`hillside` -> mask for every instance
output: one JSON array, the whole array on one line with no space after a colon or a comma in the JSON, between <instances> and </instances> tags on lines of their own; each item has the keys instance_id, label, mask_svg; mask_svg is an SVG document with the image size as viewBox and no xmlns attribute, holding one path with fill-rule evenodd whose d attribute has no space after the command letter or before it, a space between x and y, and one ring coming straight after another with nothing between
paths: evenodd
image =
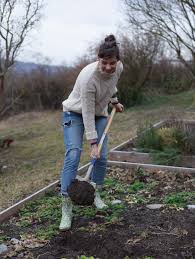
<instances>
[{"instance_id":1,"label":"hillside","mask_svg":"<svg viewBox=\"0 0 195 259\"><path fill-rule=\"evenodd\" d=\"M37 63L29 62L16 61L12 67L12 71L13 70L18 73L29 73L33 70L35 70L41 67L45 68L50 73L55 73L58 68L59 70L60 66L57 66L45 64L41 64Z\"/></svg>"}]
</instances>

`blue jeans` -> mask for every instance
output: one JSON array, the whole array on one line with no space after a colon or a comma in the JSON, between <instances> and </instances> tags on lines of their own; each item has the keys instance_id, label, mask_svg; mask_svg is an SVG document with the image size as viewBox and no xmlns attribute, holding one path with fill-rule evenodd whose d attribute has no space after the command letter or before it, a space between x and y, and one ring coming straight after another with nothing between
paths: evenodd
<instances>
[{"instance_id":1,"label":"blue jeans","mask_svg":"<svg viewBox=\"0 0 195 259\"><path fill-rule=\"evenodd\" d=\"M67 189L70 184L75 178L77 174L77 170L79 165L82 148L83 143L84 127L82 115L77 113L71 112L63 112L62 122L64 133L64 143L66 151L64 160L64 164L63 169L61 175L61 194L67 195ZM106 137L102 146L102 149L100 153L100 158L96 162L91 175L91 180L98 185L102 185L104 181L105 173L106 175L107 153L107 137ZM98 136L98 142L101 137L105 127L107 123L107 117L101 116L95 116L95 123L96 129Z\"/></svg>"}]
</instances>

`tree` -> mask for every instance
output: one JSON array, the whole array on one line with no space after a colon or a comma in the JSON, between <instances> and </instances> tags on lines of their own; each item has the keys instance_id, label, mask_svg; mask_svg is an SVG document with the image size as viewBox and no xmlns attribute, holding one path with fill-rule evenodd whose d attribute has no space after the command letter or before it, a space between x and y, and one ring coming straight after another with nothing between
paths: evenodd
<instances>
[{"instance_id":1,"label":"tree","mask_svg":"<svg viewBox=\"0 0 195 259\"><path fill-rule=\"evenodd\" d=\"M139 29L144 32L150 32L160 37L174 50L177 55L178 59L187 67L193 79L195 79L195 0L124 0L125 11L130 25ZM192 62L188 62L190 58Z\"/></svg>"},{"instance_id":2,"label":"tree","mask_svg":"<svg viewBox=\"0 0 195 259\"><path fill-rule=\"evenodd\" d=\"M120 55L124 66L124 70L121 77L119 84L119 98L126 107L134 105L142 101L143 88L148 84L151 72L153 68L154 64L159 58L161 54L162 48L159 38L149 33L138 35L140 34L134 34L133 40L130 40L128 36L122 36L120 44Z\"/></svg>"},{"instance_id":3,"label":"tree","mask_svg":"<svg viewBox=\"0 0 195 259\"><path fill-rule=\"evenodd\" d=\"M41 16L41 12L43 5L43 0L0 0L0 111L5 108L3 104L5 88L5 77L9 69L14 63L28 34L35 26L40 20Z\"/></svg>"}]
</instances>

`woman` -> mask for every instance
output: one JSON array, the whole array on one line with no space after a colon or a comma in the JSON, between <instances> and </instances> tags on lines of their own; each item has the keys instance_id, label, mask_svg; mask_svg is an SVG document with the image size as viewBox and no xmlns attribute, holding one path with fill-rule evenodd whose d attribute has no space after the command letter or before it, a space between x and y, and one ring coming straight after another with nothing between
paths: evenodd
<instances>
[{"instance_id":1,"label":"woman","mask_svg":"<svg viewBox=\"0 0 195 259\"><path fill-rule=\"evenodd\" d=\"M81 155L84 131L85 129L86 137L91 147L90 156L98 158L92 173L91 179L96 185L96 189L94 203L95 206L100 209L106 206L104 202L101 199L98 190L103 184L106 171L107 139L107 137L104 142L100 154L98 152L98 142L100 139L106 125L108 113L107 112L108 104L110 103L115 106L117 112L123 112L123 105L118 102L116 95L117 90L116 86L122 72L123 66L120 60L119 49L114 35L110 35L105 38L104 43L100 45L98 56L98 61L92 63L83 68L77 78L76 82L72 91L68 98L63 103L63 116L64 138L64 143L66 150L64 165L61 176L62 211L62 217L60 225L60 230L67 230L71 228L72 214L72 202L68 196L67 189L71 182L75 179Z\"/></svg>"}]
</instances>

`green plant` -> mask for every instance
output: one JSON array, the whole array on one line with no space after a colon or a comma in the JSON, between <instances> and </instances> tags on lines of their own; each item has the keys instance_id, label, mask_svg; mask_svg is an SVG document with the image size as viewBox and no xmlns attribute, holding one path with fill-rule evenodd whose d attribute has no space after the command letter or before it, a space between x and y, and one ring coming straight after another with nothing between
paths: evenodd
<instances>
[{"instance_id":1,"label":"green plant","mask_svg":"<svg viewBox=\"0 0 195 259\"><path fill-rule=\"evenodd\" d=\"M125 200L127 203L132 204L145 204L147 201L145 197L143 195L139 194L128 194L127 196L126 194Z\"/></svg>"},{"instance_id":2,"label":"green plant","mask_svg":"<svg viewBox=\"0 0 195 259\"><path fill-rule=\"evenodd\" d=\"M129 190L131 192L137 192L142 189L144 188L144 183L141 182L137 180L132 184L130 185Z\"/></svg>"},{"instance_id":3,"label":"green plant","mask_svg":"<svg viewBox=\"0 0 195 259\"><path fill-rule=\"evenodd\" d=\"M118 183L114 186L114 191L115 189L116 193L121 194L125 193L125 188L124 184L120 183Z\"/></svg>"},{"instance_id":4,"label":"green plant","mask_svg":"<svg viewBox=\"0 0 195 259\"><path fill-rule=\"evenodd\" d=\"M118 180L113 177L111 177L107 178L109 177L105 178L104 184L105 188L107 188L115 186L115 185L117 181Z\"/></svg>"},{"instance_id":5,"label":"green plant","mask_svg":"<svg viewBox=\"0 0 195 259\"><path fill-rule=\"evenodd\" d=\"M146 189L151 192L158 184L155 180L154 180L150 181L150 182L146 184Z\"/></svg>"},{"instance_id":6,"label":"green plant","mask_svg":"<svg viewBox=\"0 0 195 259\"><path fill-rule=\"evenodd\" d=\"M154 128L150 126L149 128L138 128L138 134L136 142L136 147L146 152L149 152L155 164L170 165L180 165L181 157L182 154L189 152L190 148L189 137L189 132L185 128L178 124L174 128L173 126L167 127L163 127L159 129Z\"/></svg>"},{"instance_id":7,"label":"green plant","mask_svg":"<svg viewBox=\"0 0 195 259\"><path fill-rule=\"evenodd\" d=\"M161 128L156 130L157 135L160 137L162 144L162 146L170 147L174 147L177 146L178 141L177 140L175 132L175 128L169 127L163 127Z\"/></svg>"},{"instance_id":8,"label":"green plant","mask_svg":"<svg viewBox=\"0 0 195 259\"><path fill-rule=\"evenodd\" d=\"M160 136L157 134L156 133L156 129L152 127L152 125L143 127L140 126L137 131L137 136L135 146L139 148L144 151L157 150L162 150L162 145Z\"/></svg>"},{"instance_id":9,"label":"green plant","mask_svg":"<svg viewBox=\"0 0 195 259\"><path fill-rule=\"evenodd\" d=\"M45 196L46 197L41 198L36 201L29 202L25 207L20 210L20 220L18 223L19 226L26 226L30 225L32 221L42 222L56 222L60 217L60 209L59 209L61 201L60 202L60 197L52 194L54 193L50 193Z\"/></svg>"},{"instance_id":10,"label":"green plant","mask_svg":"<svg viewBox=\"0 0 195 259\"><path fill-rule=\"evenodd\" d=\"M123 212L125 208L124 204L114 204L116 205L111 205L110 204L109 209L111 209L111 214L110 211L107 211L105 217L106 222L109 223L113 223L120 220L120 216L122 212Z\"/></svg>"},{"instance_id":11,"label":"green plant","mask_svg":"<svg viewBox=\"0 0 195 259\"><path fill-rule=\"evenodd\" d=\"M144 170L143 168L139 167L135 170L135 175L139 177L140 176L142 176L147 175Z\"/></svg>"},{"instance_id":12,"label":"green plant","mask_svg":"<svg viewBox=\"0 0 195 259\"><path fill-rule=\"evenodd\" d=\"M178 124L178 125L174 126L164 127L157 129L151 126L139 127L137 131L137 139L135 145L139 148L150 151L151 150L155 150L162 151L168 148L176 148L180 150L181 152L186 150L186 149L189 145L189 133L185 128L185 127Z\"/></svg>"},{"instance_id":13,"label":"green plant","mask_svg":"<svg viewBox=\"0 0 195 259\"><path fill-rule=\"evenodd\" d=\"M153 151L150 153L154 163L156 164L163 165L172 165L179 166L181 161L181 151L176 148L166 148L162 151Z\"/></svg>"},{"instance_id":14,"label":"green plant","mask_svg":"<svg viewBox=\"0 0 195 259\"><path fill-rule=\"evenodd\" d=\"M41 240L47 240L51 239L51 238L59 233L59 223L57 224L53 224L49 225L46 227L43 226L37 230L35 234L36 238L37 238Z\"/></svg>"},{"instance_id":15,"label":"green plant","mask_svg":"<svg viewBox=\"0 0 195 259\"><path fill-rule=\"evenodd\" d=\"M97 213L97 209L96 209L92 207L82 207L76 206L78 207L73 207L73 210L77 216L83 216L87 218L95 217L96 213Z\"/></svg>"},{"instance_id":16,"label":"green plant","mask_svg":"<svg viewBox=\"0 0 195 259\"><path fill-rule=\"evenodd\" d=\"M9 237L5 235L1 235L0 238L0 243L6 241L10 239Z\"/></svg>"},{"instance_id":17,"label":"green plant","mask_svg":"<svg viewBox=\"0 0 195 259\"><path fill-rule=\"evenodd\" d=\"M175 205L179 207L184 207L186 206L188 202L194 202L195 200L195 192L180 192L178 193L170 194L166 196L165 197L163 202L166 204L171 205Z\"/></svg>"},{"instance_id":18,"label":"green plant","mask_svg":"<svg viewBox=\"0 0 195 259\"><path fill-rule=\"evenodd\" d=\"M61 213L60 206L61 200L60 202L60 197L56 196L52 191L51 193L49 193L45 196L35 201L29 202L25 207L21 209L20 214L20 219L16 224L17 226L24 227L30 227L32 223L37 223L37 228L32 230L33 234L36 238L46 240L44 239L49 239L58 233L58 227Z\"/></svg>"},{"instance_id":19,"label":"green plant","mask_svg":"<svg viewBox=\"0 0 195 259\"><path fill-rule=\"evenodd\" d=\"M190 133L188 127L182 122L178 122L173 120L173 125L169 127L164 127L160 129L159 128L157 132L159 135L161 131L161 138L163 143L163 147L168 148L177 148L183 153L187 154L190 152L191 146L190 139L190 135L192 135L192 133Z\"/></svg>"}]
</instances>

